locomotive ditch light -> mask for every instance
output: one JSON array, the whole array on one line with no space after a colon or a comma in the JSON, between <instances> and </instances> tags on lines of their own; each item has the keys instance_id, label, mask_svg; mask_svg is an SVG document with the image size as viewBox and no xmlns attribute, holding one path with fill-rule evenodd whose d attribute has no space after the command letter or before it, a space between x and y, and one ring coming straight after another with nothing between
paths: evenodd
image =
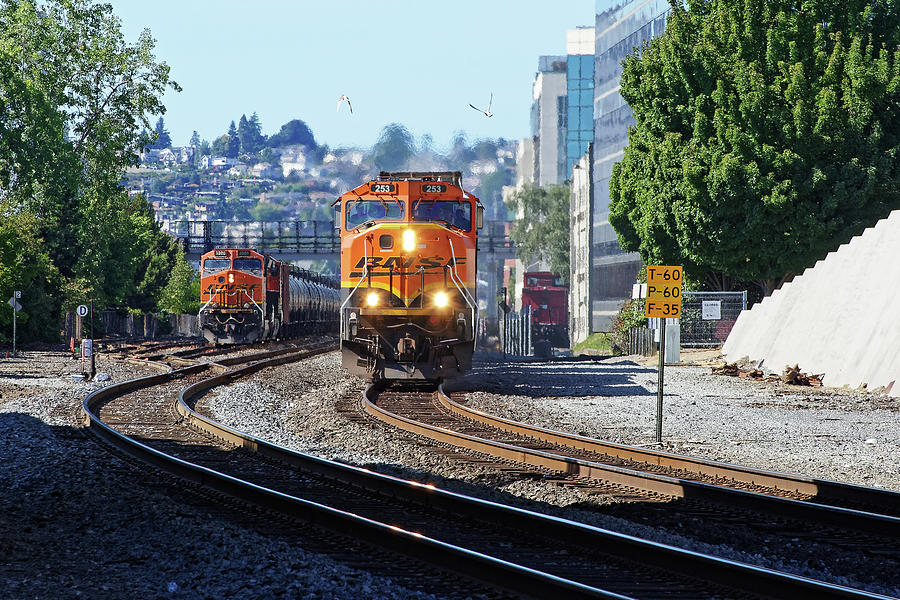
<instances>
[{"instance_id":1,"label":"locomotive ditch light","mask_svg":"<svg viewBox=\"0 0 900 600\"><path fill-rule=\"evenodd\" d=\"M403 231L402 238L402 246L404 251L411 252L416 249L416 240L415 231L408 229Z\"/></svg>"},{"instance_id":2,"label":"locomotive ditch light","mask_svg":"<svg viewBox=\"0 0 900 600\"><path fill-rule=\"evenodd\" d=\"M449 298L446 292L440 291L435 294L434 298L434 302L435 306L440 307L447 307L449 300Z\"/></svg>"},{"instance_id":3,"label":"locomotive ditch light","mask_svg":"<svg viewBox=\"0 0 900 600\"><path fill-rule=\"evenodd\" d=\"M379 302L379 297L378 293L374 292L370 292L366 298L366 302L368 306L377 306Z\"/></svg>"},{"instance_id":4,"label":"locomotive ditch light","mask_svg":"<svg viewBox=\"0 0 900 600\"><path fill-rule=\"evenodd\" d=\"M246 302L243 304L243 308L248 309L250 305L250 304Z\"/></svg>"}]
</instances>

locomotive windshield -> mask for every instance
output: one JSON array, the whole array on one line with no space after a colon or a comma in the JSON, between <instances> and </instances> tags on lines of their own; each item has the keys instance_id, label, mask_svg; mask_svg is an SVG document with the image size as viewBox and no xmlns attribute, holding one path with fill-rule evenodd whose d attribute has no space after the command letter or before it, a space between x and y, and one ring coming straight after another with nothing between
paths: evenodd
<instances>
[{"instance_id":1,"label":"locomotive windshield","mask_svg":"<svg viewBox=\"0 0 900 600\"><path fill-rule=\"evenodd\" d=\"M427 200L423 199L416 202L413 209L413 219L424 221L442 221L464 231L470 231L472 224L472 207L470 203L453 200Z\"/></svg>"},{"instance_id":2,"label":"locomotive windshield","mask_svg":"<svg viewBox=\"0 0 900 600\"><path fill-rule=\"evenodd\" d=\"M206 259L203 264L203 274L206 275L229 269L231 265L230 259Z\"/></svg>"},{"instance_id":3,"label":"locomotive windshield","mask_svg":"<svg viewBox=\"0 0 900 600\"><path fill-rule=\"evenodd\" d=\"M233 262L234 264L233 268L239 271L259 276L262 275L262 267L261 260L256 258L235 258Z\"/></svg>"},{"instance_id":4,"label":"locomotive windshield","mask_svg":"<svg viewBox=\"0 0 900 600\"><path fill-rule=\"evenodd\" d=\"M378 200L355 200L348 203L346 210L346 229L354 229L369 221L386 220L401 220L404 215L404 203L391 198L384 201Z\"/></svg>"}]
</instances>

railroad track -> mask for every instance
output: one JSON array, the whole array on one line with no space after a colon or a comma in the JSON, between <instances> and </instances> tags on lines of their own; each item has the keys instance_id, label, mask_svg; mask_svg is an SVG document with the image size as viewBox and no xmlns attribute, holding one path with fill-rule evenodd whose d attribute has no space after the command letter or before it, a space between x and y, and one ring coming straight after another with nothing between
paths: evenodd
<instances>
[{"instance_id":1,"label":"railroad track","mask_svg":"<svg viewBox=\"0 0 900 600\"><path fill-rule=\"evenodd\" d=\"M485 456L493 457L503 471L520 469L525 477L541 476L564 485L577 485L599 495L614 496L617 502L632 502L631 509L621 509L622 503L604 511L650 525L681 530L684 525L700 522L700 527L735 531L734 537L717 531L715 539L752 536L759 539L781 538L785 546L795 545L798 539L830 544L847 551L871 555L877 564L883 564L887 585L893 580L890 564L900 564L900 517L900 493L767 471L622 445L522 424L468 408L430 383L410 383L369 386L359 403L367 413L394 426L438 442L475 453L472 460L483 465ZM835 557L835 573L840 573L840 559ZM648 511L648 501L662 508Z\"/></svg>"},{"instance_id":2,"label":"railroad track","mask_svg":"<svg viewBox=\"0 0 900 600\"><path fill-rule=\"evenodd\" d=\"M97 390L84 400L85 421L98 436L129 454L213 491L274 511L294 521L308 523L437 565L518 595L575 598L671 598L704 597L766 598L869 598L877 596L705 556L605 531L589 526L471 498L284 449L221 425L202 414L209 390L266 367L309 356L295 348L265 357L255 355L216 360L218 364L203 363Z\"/></svg>"}]
</instances>

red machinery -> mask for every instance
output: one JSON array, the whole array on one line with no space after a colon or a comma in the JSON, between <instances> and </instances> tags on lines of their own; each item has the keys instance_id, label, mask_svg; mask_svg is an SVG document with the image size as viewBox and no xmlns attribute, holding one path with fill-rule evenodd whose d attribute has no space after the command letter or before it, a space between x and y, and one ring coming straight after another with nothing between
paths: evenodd
<instances>
[{"instance_id":1,"label":"red machinery","mask_svg":"<svg viewBox=\"0 0 900 600\"><path fill-rule=\"evenodd\" d=\"M536 343L542 339L553 347L565 348L569 347L568 321L569 288L559 277L549 272L525 272L524 277L524 284L522 294L522 308L530 307L532 311L532 337Z\"/></svg>"}]
</instances>

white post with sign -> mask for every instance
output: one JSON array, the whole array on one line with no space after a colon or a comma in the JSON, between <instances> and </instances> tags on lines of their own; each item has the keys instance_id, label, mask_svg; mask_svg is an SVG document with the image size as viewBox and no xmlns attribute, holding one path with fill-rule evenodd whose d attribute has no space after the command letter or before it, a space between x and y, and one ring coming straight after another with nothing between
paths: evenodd
<instances>
[{"instance_id":1,"label":"white post with sign","mask_svg":"<svg viewBox=\"0 0 900 600\"><path fill-rule=\"evenodd\" d=\"M669 266L647 265L647 297L645 311L646 317L659 317L660 321L659 337L660 341L659 354L656 432L656 442L661 444L662 432L662 420L664 373L666 338L666 322L668 318L680 318L681 306L681 291L683 270L681 266Z\"/></svg>"},{"instance_id":2,"label":"white post with sign","mask_svg":"<svg viewBox=\"0 0 900 600\"><path fill-rule=\"evenodd\" d=\"M16 358L16 313L22 309L21 305L18 301L22 295L22 291L16 290L13 297L8 302L11 306L13 310L13 324L12 347L12 356Z\"/></svg>"}]
</instances>

